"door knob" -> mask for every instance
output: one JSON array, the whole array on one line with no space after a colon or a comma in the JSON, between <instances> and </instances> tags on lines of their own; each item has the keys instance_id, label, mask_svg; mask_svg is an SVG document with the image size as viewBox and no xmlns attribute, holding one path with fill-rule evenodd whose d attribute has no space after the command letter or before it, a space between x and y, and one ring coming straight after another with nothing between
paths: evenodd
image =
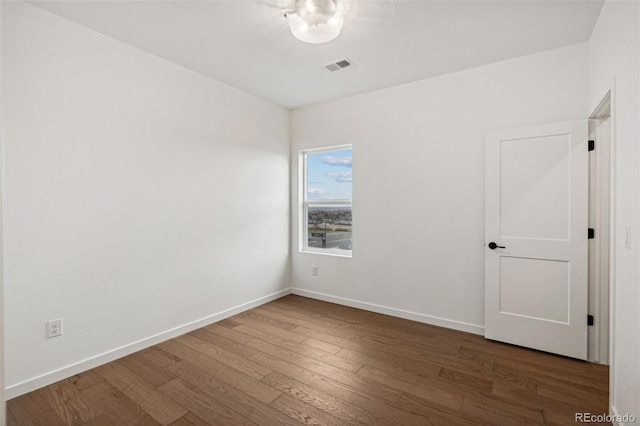
<instances>
[{"instance_id":1,"label":"door knob","mask_svg":"<svg viewBox=\"0 0 640 426\"><path fill-rule=\"evenodd\" d=\"M495 242L490 242L488 245L489 248L493 250L497 248L501 248L503 249L507 247L497 245Z\"/></svg>"}]
</instances>

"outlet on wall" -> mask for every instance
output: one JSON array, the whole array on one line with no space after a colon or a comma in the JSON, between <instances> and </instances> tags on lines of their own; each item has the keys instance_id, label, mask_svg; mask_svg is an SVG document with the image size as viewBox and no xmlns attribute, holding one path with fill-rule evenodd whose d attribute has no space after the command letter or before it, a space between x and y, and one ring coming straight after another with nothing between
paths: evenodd
<instances>
[{"instance_id":1,"label":"outlet on wall","mask_svg":"<svg viewBox=\"0 0 640 426\"><path fill-rule=\"evenodd\" d=\"M318 274L318 266L314 266L316 265L312 266L312 275L313 275L317 276Z\"/></svg>"},{"instance_id":2,"label":"outlet on wall","mask_svg":"<svg viewBox=\"0 0 640 426\"><path fill-rule=\"evenodd\" d=\"M46 325L47 327L47 338L57 337L58 336L62 335L62 318L57 319L48 321Z\"/></svg>"}]
</instances>

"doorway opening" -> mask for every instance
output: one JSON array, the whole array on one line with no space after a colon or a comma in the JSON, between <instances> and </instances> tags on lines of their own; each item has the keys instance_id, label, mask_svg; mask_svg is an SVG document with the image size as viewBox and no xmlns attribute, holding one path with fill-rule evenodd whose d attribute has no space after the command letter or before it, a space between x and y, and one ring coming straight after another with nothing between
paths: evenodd
<instances>
[{"instance_id":1,"label":"doorway opening","mask_svg":"<svg viewBox=\"0 0 640 426\"><path fill-rule=\"evenodd\" d=\"M610 276L611 205L612 192L611 179L611 139L611 98L608 92L589 119L589 139L594 141L595 146L589 161L589 228L595 229L594 238L589 240L588 252L589 258L588 284L589 288L588 306L589 314L593 316L593 326L588 329L588 360L602 364L609 365L609 327Z\"/></svg>"}]
</instances>

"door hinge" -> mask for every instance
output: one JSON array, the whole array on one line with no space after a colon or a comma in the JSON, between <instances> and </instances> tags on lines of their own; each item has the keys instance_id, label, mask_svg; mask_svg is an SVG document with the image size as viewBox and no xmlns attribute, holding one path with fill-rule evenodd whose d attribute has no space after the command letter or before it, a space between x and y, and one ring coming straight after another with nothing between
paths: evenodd
<instances>
[{"instance_id":1,"label":"door hinge","mask_svg":"<svg viewBox=\"0 0 640 426\"><path fill-rule=\"evenodd\" d=\"M595 149L595 141L593 140L589 140L588 143L588 151L594 151Z\"/></svg>"},{"instance_id":2,"label":"door hinge","mask_svg":"<svg viewBox=\"0 0 640 426\"><path fill-rule=\"evenodd\" d=\"M595 230L592 228L588 228L588 239L594 239L595 237Z\"/></svg>"},{"instance_id":3,"label":"door hinge","mask_svg":"<svg viewBox=\"0 0 640 426\"><path fill-rule=\"evenodd\" d=\"M594 316L592 315L588 315L587 318L587 325L589 326L593 326L594 324Z\"/></svg>"}]
</instances>

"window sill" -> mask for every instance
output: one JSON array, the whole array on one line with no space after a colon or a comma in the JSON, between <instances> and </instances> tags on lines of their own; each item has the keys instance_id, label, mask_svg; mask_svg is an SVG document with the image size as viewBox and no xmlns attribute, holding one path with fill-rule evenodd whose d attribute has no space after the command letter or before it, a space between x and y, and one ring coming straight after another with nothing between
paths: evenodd
<instances>
[{"instance_id":1,"label":"window sill","mask_svg":"<svg viewBox=\"0 0 640 426\"><path fill-rule=\"evenodd\" d=\"M348 258L352 258L352 251L339 250L325 249L320 249L316 250L306 248L308 249L302 249L298 252L305 254L308 254L328 256Z\"/></svg>"}]
</instances>

